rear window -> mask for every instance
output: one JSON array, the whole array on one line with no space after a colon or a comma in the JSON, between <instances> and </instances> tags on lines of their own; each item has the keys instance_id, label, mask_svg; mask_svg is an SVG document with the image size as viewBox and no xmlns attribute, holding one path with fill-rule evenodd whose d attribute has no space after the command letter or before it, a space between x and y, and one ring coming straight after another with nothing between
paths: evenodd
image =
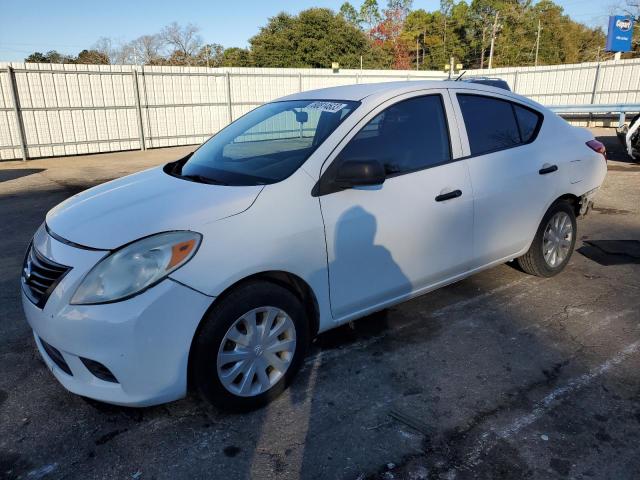
<instances>
[{"instance_id":1,"label":"rear window","mask_svg":"<svg viewBox=\"0 0 640 480\"><path fill-rule=\"evenodd\" d=\"M495 98L472 94L457 94L458 101L462 112L472 155L478 155L521 145L533 140L541 122L541 116L531 110L508 101Z\"/></svg>"}]
</instances>

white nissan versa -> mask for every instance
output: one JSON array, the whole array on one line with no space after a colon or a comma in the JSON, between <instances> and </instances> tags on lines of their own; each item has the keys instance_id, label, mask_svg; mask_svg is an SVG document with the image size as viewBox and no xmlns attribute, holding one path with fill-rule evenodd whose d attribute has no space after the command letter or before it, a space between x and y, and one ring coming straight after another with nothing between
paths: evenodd
<instances>
[{"instance_id":1,"label":"white nissan versa","mask_svg":"<svg viewBox=\"0 0 640 480\"><path fill-rule=\"evenodd\" d=\"M418 81L346 86L300 93L263 105L236 120L183 159L107 183L73 196L50 211L28 248L22 276L23 305L41 355L57 379L71 392L114 404L144 406L175 400L186 395L188 384L218 406L247 409L266 403L283 390L297 371L311 339L320 332L461 279L486 268L515 259L527 273L548 277L559 273L569 261L576 239L576 216L586 213L607 171L604 148L587 130L573 127L536 102L504 90L471 83Z\"/></svg>"}]
</instances>

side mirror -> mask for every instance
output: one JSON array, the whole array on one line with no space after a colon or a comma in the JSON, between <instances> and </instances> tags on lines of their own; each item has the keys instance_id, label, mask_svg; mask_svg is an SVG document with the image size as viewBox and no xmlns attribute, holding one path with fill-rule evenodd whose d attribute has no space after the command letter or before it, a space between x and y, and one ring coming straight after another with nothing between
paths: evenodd
<instances>
[{"instance_id":1,"label":"side mirror","mask_svg":"<svg viewBox=\"0 0 640 480\"><path fill-rule=\"evenodd\" d=\"M381 162L374 160L350 160L344 162L339 166L335 177L334 184L342 188L349 188L361 186L369 186L380 185L384 183L386 176L384 167Z\"/></svg>"}]
</instances>

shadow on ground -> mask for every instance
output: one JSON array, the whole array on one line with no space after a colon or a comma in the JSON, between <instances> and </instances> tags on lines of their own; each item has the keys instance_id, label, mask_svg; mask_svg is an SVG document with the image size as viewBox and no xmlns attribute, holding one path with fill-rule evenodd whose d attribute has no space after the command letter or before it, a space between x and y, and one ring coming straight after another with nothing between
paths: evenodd
<instances>
[{"instance_id":1,"label":"shadow on ground","mask_svg":"<svg viewBox=\"0 0 640 480\"><path fill-rule=\"evenodd\" d=\"M38 168L24 168L22 169L12 169L0 170L0 183L3 182L12 180L44 171L46 169Z\"/></svg>"}]
</instances>

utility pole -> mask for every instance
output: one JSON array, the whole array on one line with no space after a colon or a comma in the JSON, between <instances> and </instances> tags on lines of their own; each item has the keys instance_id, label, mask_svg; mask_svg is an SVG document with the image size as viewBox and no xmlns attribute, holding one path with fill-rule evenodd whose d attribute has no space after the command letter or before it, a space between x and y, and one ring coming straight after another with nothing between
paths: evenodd
<instances>
[{"instance_id":1,"label":"utility pole","mask_svg":"<svg viewBox=\"0 0 640 480\"><path fill-rule=\"evenodd\" d=\"M449 75L448 79L452 79L451 78L454 72L455 60L453 56L450 57Z\"/></svg>"},{"instance_id":2,"label":"utility pole","mask_svg":"<svg viewBox=\"0 0 640 480\"><path fill-rule=\"evenodd\" d=\"M447 21L447 17L445 12L444 19L444 23L443 42L443 51L446 55L446 37Z\"/></svg>"},{"instance_id":3,"label":"utility pole","mask_svg":"<svg viewBox=\"0 0 640 480\"><path fill-rule=\"evenodd\" d=\"M538 57L540 41L541 27L541 20L539 19L538 21L538 25L536 43L535 63L534 64L537 68L538 64Z\"/></svg>"},{"instance_id":4,"label":"utility pole","mask_svg":"<svg viewBox=\"0 0 640 480\"><path fill-rule=\"evenodd\" d=\"M492 67L492 65L494 50L495 39L498 26L499 12L500 11L496 11L494 23L493 24L491 40L490 51L488 67L490 70Z\"/></svg>"},{"instance_id":5,"label":"utility pole","mask_svg":"<svg viewBox=\"0 0 640 480\"><path fill-rule=\"evenodd\" d=\"M485 46L486 34L487 26L485 25L482 30L481 52L480 67L481 71L484 67L484 65L485 51L486 51Z\"/></svg>"},{"instance_id":6,"label":"utility pole","mask_svg":"<svg viewBox=\"0 0 640 480\"><path fill-rule=\"evenodd\" d=\"M419 59L420 61L419 54L419 40L417 36L416 41L416 71L420 70L419 69Z\"/></svg>"}]
</instances>

